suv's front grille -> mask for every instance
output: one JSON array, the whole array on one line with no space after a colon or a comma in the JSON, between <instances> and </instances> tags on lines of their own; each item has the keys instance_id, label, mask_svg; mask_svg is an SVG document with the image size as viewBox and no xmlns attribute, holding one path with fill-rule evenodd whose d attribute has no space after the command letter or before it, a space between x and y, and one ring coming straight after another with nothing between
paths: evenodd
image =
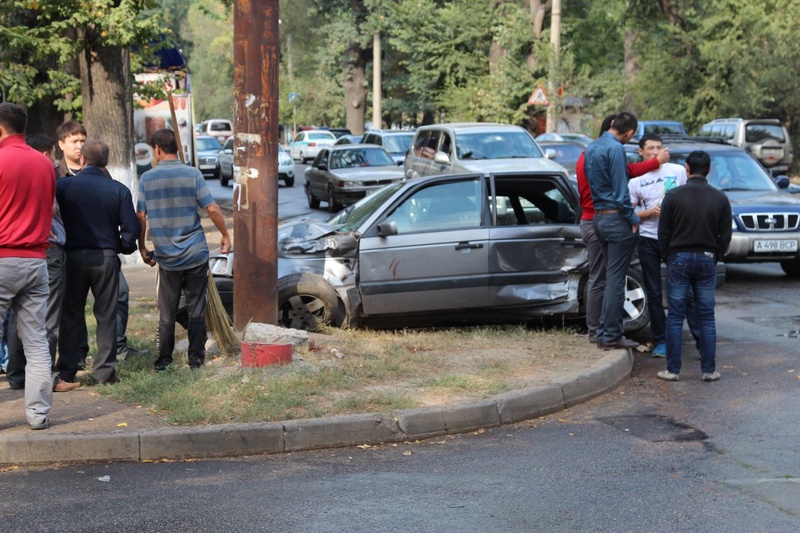
<instances>
[{"instance_id":1,"label":"suv's front grille","mask_svg":"<svg viewBox=\"0 0 800 533\"><path fill-rule=\"evenodd\" d=\"M796 213L748 213L744 214L740 214L739 217L745 229L753 231L789 231L796 230L800 224L800 214Z\"/></svg>"}]
</instances>

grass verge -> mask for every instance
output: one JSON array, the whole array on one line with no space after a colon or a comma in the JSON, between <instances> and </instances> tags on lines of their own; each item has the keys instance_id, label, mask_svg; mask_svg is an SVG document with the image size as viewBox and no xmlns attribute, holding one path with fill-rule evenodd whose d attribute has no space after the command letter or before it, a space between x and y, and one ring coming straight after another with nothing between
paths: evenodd
<instances>
[{"instance_id":1,"label":"grass verge","mask_svg":"<svg viewBox=\"0 0 800 533\"><path fill-rule=\"evenodd\" d=\"M534 330L521 326L492 326L415 330L350 330L330 329L310 334L307 346L295 347L292 364L253 369L240 368L238 357L207 357L205 368L192 372L186 367L184 331L177 326L175 363L162 374L154 371L157 312L153 299L142 298L131 302L128 329L129 345L150 350L148 355L132 357L117 364L122 383L98 389L100 393L128 404L140 406L179 425L274 421L352 413L379 412L486 397L518 388L544 383L566 372L579 370L603 356L603 352L589 347L584 337L569 329ZM87 324L93 353L94 319L88 311Z\"/></svg>"}]
</instances>

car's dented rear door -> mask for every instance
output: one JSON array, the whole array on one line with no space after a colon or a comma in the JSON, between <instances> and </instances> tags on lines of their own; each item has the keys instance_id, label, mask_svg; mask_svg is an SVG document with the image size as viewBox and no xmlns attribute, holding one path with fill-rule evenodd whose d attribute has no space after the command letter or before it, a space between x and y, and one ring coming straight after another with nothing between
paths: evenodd
<instances>
[{"instance_id":1,"label":"car's dented rear door","mask_svg":"<svg viewBox=\"0 0 800 533\"><path fill-rule=\"evenodd\" d=\"M397 234L384 237L366 236L360 241L359 282L364 315L374 316L486 307L488 295L488 228L482 224L486 197L481 178L477 177L443 179L413 191L388 214L384 221L396 223Z\"/></svg>"},{"instance_id":2,"label":"car's dented rear door","mask_svg":"<svg viewBox=\"0 0 800 533\"><path fill-rule=\"evenodd\" d=\"M489 304L493 307L525 306L530 307L560 305L563 311L578 311L578 285L587 261L576 214L574 189L560 176L530 175L523 178L516 176L494 176L496 214L492 218L494 225L490 228L489 273Z\"/></svg>"}]
</instances>

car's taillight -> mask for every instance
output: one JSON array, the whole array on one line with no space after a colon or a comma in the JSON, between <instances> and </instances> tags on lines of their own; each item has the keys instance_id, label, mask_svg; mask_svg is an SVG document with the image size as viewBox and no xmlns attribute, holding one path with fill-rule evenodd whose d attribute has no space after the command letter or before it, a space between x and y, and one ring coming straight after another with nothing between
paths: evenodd
<instances>
[{"instance_id":1,"label":"car's taillight","mask_svg":"<svg viewBox=\"0 0 800 533\"><path fill-rule=\"evenodd\" d=\"M310 142L309 141L308 146L312 147L316 146L316 143L314 142Z\"/></svg>"}]
</instances>

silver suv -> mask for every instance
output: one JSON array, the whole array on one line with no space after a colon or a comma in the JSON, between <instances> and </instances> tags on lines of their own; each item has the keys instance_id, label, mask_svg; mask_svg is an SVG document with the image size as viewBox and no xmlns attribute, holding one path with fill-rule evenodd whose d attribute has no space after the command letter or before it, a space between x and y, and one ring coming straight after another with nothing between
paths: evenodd
<instances>
[{"instance_id":1,"label":"silver suv","mask_svg":"<svg viewBox=\"0 0 800 533\"><path fill-rule=\"evenodd\" d=\"M548 171L560 173L566 177L568 173L564 167L546 158L542 151L528 131L518 126L503 124L479 123L452 123L423 126L418 129L410 147L404 163L405 174L407 178L444 174L520 171Z\"/></svg>"},{"instance_id":2,"label":"silver suv","mask_svg":"<svg viewBox=\"0 0 800 533\"><path fill-rule=\"evenodd\" d=\"M787 129L776 119L756 119L727 118L716 119L702 126L698 132L698 136L723 138L728 144L744 148L751 152L770 173L774 176L790 174L793 161L793 150Z\"/></svg>"}]
</instances>

